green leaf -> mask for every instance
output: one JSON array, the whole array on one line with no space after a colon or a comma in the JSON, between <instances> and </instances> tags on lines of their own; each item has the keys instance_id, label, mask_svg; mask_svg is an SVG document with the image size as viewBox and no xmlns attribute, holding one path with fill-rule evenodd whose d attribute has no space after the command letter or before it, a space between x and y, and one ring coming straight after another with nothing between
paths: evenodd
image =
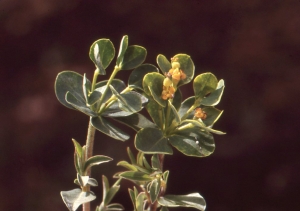
<instances>
[{"instance_id":1,"label":"green leaf","mask_svg":"<svg viewBox=\"0 0 300 211\"><path fill-rule=\"evenodd\" d=\"M174 95L174 97L172 101L172 103L176 110L180 110L179 109L181 105L182 99L182 94L180 90L181 89L177 89L177 90Z\"/></svg>"},{"instance_id":2,"label":"green leaf","mask_svg":"<svg viewBox=\"0 0 300 211\"><path fill-rule=\"evenodd\" d=\"M142 166L143 165L143 161L144 153L140 151L137 153L137 160L136 158L137 162L136 164L138 165L136 166Z\"/></svg>"},{"instance_id":3,"label":"green leaf","mask_svg":"<svg viewBox=\"0 0 300 211\"><path fill-rule=\"evenodd\" d=\"M94 200L96 197L93 192L82 192L81 189L77 188L69 191L61 191L60 193L63 200L69 210L70 211L75 211L80 205Z\"/></svg>"},{"instance_id":4,"label":"green leaf","mask_svg":"<svg viewBox=\"0 0 300 211\"><path fill-rule=\"evenodd\" d=\"M95 117L91 119L91 121L92 125L98 130L107 135L115 139L123 141L128 140L130 136L128 135L124 132L109 122L106 118L102 117Z\"/></svg>"},{"instance_id":5,"label":"green leaf","mask_svg":"<svg viewBox=\"0 0 300 211\"><path fill-rule=\"evenodd\" d=\"M179 109L178 113L181 119L184 115L185 115L190 108L194 105L195 101L195 97L193 96L191 97L190 97L183 101L180 108ZM186 118L193 118L193 113L192 113Z\"/></svg>"},{"instance_id":6,"label":"green leaf","mask_svg":"<svg viewBox=\"0 0 300 211\"><path fill-rule=\"evenodd\" d=\"M132 88L137 89L143 90L143 84L142 86L144 76L148 73L154 72L158 72L158 68L151 64L143 64L139 66L132 71L129 77L128 84L128 86Z\"/></svg>"},{"instance_id":7,"label":"green leaf","mask_svg":"<svg viewBox=\"0 0 300 211\"><path fill-rule=\"evenodd\" d=\"M100 39L96 41L95 41L90 48L89 55L91 60L92 60L102 76L106 74L105 68L106 69L111 62L115 55L115 50L112 42L108 39Z\"/></svg>"},{"instance_id":8,"label":"green leaf","mask_svg":"<svg viewBox=\"0 0 300 211\"><path fill-rule=\"evenodd\" d=\"M107 156L101 155L96 155L91 157L85 162L84 167L84 171L85 171L89 168L90 168L95 165L98 165L102 163L108 162L113 160L113 159Z\"/></svg>"},{"instance_id":9,"label":"green leaf","mask_svg":"<svg viewBox=\"0 0 300 211\"><path fill-rule=\"evenodd\" d=\"M119 94L113 87L114 86L110 86L110 88L112 92L117 98L119 103L119 107L123 110L127 112L130 112L135 113L141 110L142 108L142 106L141 95L135 92L131 91L123 94Z\"/></svg>"},{"instance_id":10,"label":"green leaf","mask_svg":"<svg viewBox=\"0 0 300 211\"><path fill-rule=\"evenodd\" d=\"M75 149L75 151L79 156L81 159L83 156L83 151L81 145L74 139L72 139Z\"/></svg>"},{"instance_id":11,"label":"green leaf","mask_svg":"<svg viewBox=\"0 0 300 211\"><path fill-rule=\"evenodd\" d=\"M156 154L156 153L163 154L171 154L173 153L172 149L168 143L168 139L164 136L161 130L156 128L144 128L139 131L136 135L135 140L135 147L139 150L145 153Z\"/></svg>"},{"instance_id":12,"label":"green leaf","mask_svg":"<svg viewBox=\"0 0 300 211\"><path fill-rule=\"evenodd\" d=\"M224 80L220 80L217 85L216 90L215 90L208 96L204 98L201 102L202 105L209 106L213 106L217 105L220 101L224 90L225 85L224 84Z\"/></svg>"},{"instance_id":13,"label":"green leaf","mask_svg":"<svg viewBox=\"0 0 300 211\"><path fill-rule=\"evenodd\" d=\"M83 79L83 85L82 83L83 92L85 99L85 101L88 101L89 91L90 93L91 87L91 83L87 80L86 75L87 74L84 74Z\"/></svg>"},{"instance_id":14,"label":"green leaf","mask_svg":"<svg viewBox=\"0 0 300 211\"><path fill-rule=\"evenodd\" d=\"M157 199L158 196L160 192L160 186L161 188L160 182L160 178L152 180L149 186L149 193L151 202L154 203Z\"/></svg>"},{"instance_id":15,"label":"green leaf","mask_svg":"<svg viewBox=\"0 0 300 211\"><path fill-rule=\"evenodd\" d=\"M117 163L117 166L122 166L128 169L129 170L133 171L137 171L137 168L133 165L129 163L126 161L121 161Z\"/></svg>"},{"instance_id":16,"label":"green leaf","mask_svg":"<svg viewBox=\"0 0 300 211\"><path fill-rule=\"evenodd\" d=\"M113 203L108 205L107 206L106 211L118 211L125 210L125 208L123 207L124 206L118 203Z\"/></svg>"},{"instance_id":17,"label":"green leaf","mask_svg":"<svg viewBox=\"0 0 300 211\"><path fill-rule=\"evenodd\" d=\"M129 157L132 164L136 164L136 160L132 152L128 146L127 148L127 153Z\"/></svg>"},{"instance_id":18,"label":"green leaf","mask_svg":"<svg viewBox=\"0 0 300 211\"><path fill-rule=\"evenodd\" d=\"M182 125L184 126L179 127L179 131L175 132L177 133L169 137L169 142L182 153L188 156L200 157L204 157L209 155L214 152L215 146L213 136L209 133L203 129L192 124L193 123L189 123L187 124ZM190 120L193 121L197 121L195 120Z\"/></svg>"},{"instance_id":19,"label":"green leaf","mask_svg":"<svg viewBox=\"0 0 300 211\"><path fill-rule=\"evenodd\" d=\"M207 114L207 118L203 120L203 121L206 126L210 126L214 125L217 120L219 119L223 112L223 111L217 109L213 107L204 107L202 110Z\"/></svg>"},{"instance_id":20,"label":"green leaf","mask_svg":"<svg viewBox=\"0 0 300 211\"><path fill-rule=\"evenodd\" d=\"M96 113L89 108L86 104L85 101L81 101L83 100L79 98L79 99L75 97L72 93L68 92L67 91L66 98L66 102L73 106L73 107L87 115L92 117L96 117L97 115L97 113Z\"/></svg>"},{"instance_id":21,"label":"green leaf","mask_svg":"<svg viewBox=\"0 0 300 211\"><path fill-rule=\"evenodd\" d=\"M67 107L70 108L74 109L74 107L67 102L65 98L67 92L69 92L73 95L80 99L80 101L85 102L85 98L84 98L82 85L83 81L83 76L75 72L71 71L63 71L58 74L55 81L55 92L56 96L60 103L61 103ZM90 83L87 78L87 84Z\"/></svg>"},{"instance_id":22,"label":"green leaf","mask_svg":"<svg viewBox=\"0 0 300 211\"><path fill-rule=\"evenodd\" d=\"M173 58L177 58L177 60L180 64L180 69L186 74L186 78L182 80L180 80L177 86L178 87L188 83L192 80L194 76L195 68L194 64L190 56L186 54L178 54L174 56L173 57Z\"/></svg>"},{"instance_id":23,"label":"green leaf","mask_svg":"<svg viewBox=\"0 0 300 211\"><path fill-rule=\"evenodd\" d=\"M146 196L144 192L141 192L141 194L140 192L136 198L136 211L144 211L144 202L146 198Z\"/></svg>"},{"instance_id":24,"label":"green leaf","mask_svg":"<svg viewBox=\"0 0 300 211\"><path fill-rule=\"evenodd\" d=\"M152 127L156 127L156 125L152 122L146 118L146 117L139 113L135 113L133 114L128 116L122 117L115 117L114 119L132 128L137 131L141 129L141 128Z\"/></svg>"},{"instance_id":25,"label":"green leaf","mask_svg":"<svg viewBox=\"0 0 300 211\"><path fill-rule=\"evenodd\" d=\"M150 73L146 74L143 80L143 87L144 91L148 96L152 96L154 99L160 106L165 107L166 105L166 101L162 99L161 95L162 95L163 86L163 82L165 77L159 73L153 72L154 73Z\"/></svg>"},{"instance_id":26,"label":"green leaf","mask_svg":"<svg viewBox=\"0 0 300 211\"><path fill-rule=\"evenodd\" d=\"M133 69L142 64L144 61L146 57L147 52L145 48L141 46L136 45L132 45L127 48L122 62L121 62L119 66L120 66L121 70L128 70Z\"/></svg>"},{"instance_id":27,"label":"green leaf","mask_svg":"<svg viewBox=\"0 0 300 211\"><path fill-rule=\"evenodd\" d=\"M197 104L196 106L199 106L204 97L209 94L215 90L218 84L218 81L216 77L211 73L205 73L198 75L194 80L193 87Z\"/></svg>"},{"instance_id":28,"label":"green leaf","mask_svg":"<svg viewBox=\"0 0 300 211\"><path fill-rule=\"evenodd\" d=\"M129 195L133 204L134 210L136 210L135 199L136 197L134 191L132 189L128 189L129 193Z\"/></svg>"},{"instance_id":29,"label":"green leaf","mask_svg":"<svg viewBox=\"0 0 300 211\"><path fill-rule=\"evenodd\" d=\"M168 207L190 207L195 208L199 210L204 211L206 207L206 203L203 197L198 193L191 193L193 194L183 195L166 195L158 199L158 203L163 206Z\"/></svg>"},{"instance_id":30,"label":"green leaf","mask_svg":"<svg viewBox=\"0 0 300 211\"><path fill-rule=\"evenodd\" d=\"M121 80L117 79L113 79L110 85L114 87L115 90L119 93L125 89L126 88L126 84ZM95 90L100 91L102 93L104 92L107 86L106 85L108 81L109 80L106 80L98 82L95 86ZM108 90L103 101L106 102L112 95L112 93L110 89L108 89Z\"/></svg>"},{"instance_id":31,"label":"green leaf","mask_svg":"<svg viewBox=\"0 0 300 211\"><path fill-rule=\"evenodd\" d=\"M123 60L123 58L128 46L128 37L126 34L124 37L123 35L120 45L119 52L117 58L116 64L118 67Z\"/></svg>"},{"instance_id":32,"label":"green leaf","mask_svg":"<svg viewBox=\"0 0 300 211\"><path fill-rule=\"evenodd\" d=\"M146 106L146 108L149 114L154 122L158 127L163 128L164 123L165 119L164 111L162 107L155 101L153 100L149 100L149 102Z\"/></svg>"},{"instance_id":33,"label":"green leaf","mask_svg":"<svg viewBox=\"0 0 300 211\"><path fill-rule=\"evenodd\" d=\"M104 204L107 205L110 203L113 198L120 188L120 186L118 185L116 186L112 186L107 193L106 198L105 196Z\"/></svg>"},{"instance_id":34,"label":"green leaf","mask_svg":"<svg viewBox=\"0 0 300 211\"><path fill-rule=\"evenodd\" d=\"M148 174L151 174L152 173L151 169L148 169L145 167L137 165L133 165L137 168L138 171Z\"/></svg>"},{"instance_id":35,"label":"green leaf","mask_svg":"<svg viewBox=\"0 0 300 211\"><path fill-rule=\"evenodd\" d=\"M102 182L103 190L102 201L104 202L106 196L110 188L108 179L107 178L105 175L102 175Z\"/></svg>"},{"instance_id":36,"label":"green leaf","mask_svg":"<svg viewBox=\"0 0 300 211\"><path fill-rule=\"evenodd\" d=\"M150 165L146 159L147 158L143 157L143 164L146 169L150 172L152 171L152 169Z\"/></svg>"},{"instance_id":37,"label":"green leaf","mask_svg":"<svg viewBox=\"0 0 300 211\"><path fill-rule=\"evenodd\" d=\"M79 157L79 156L76 152L75 150L74 156L74 160L75 168L77 172L77 173L82 174L83 170L83 168L82 165L83 167L82 161L83 163L83 158Z\"/></svg>"},{"instance_id":38,"label":"green leaf","mask_svg":"<svg viewBox=\"0 0 300 211\"><path fill-rule=\"evenodd\" d=\"M142 172L130 171L126 171L121 173L118 175L122 178L123 178L134 181L144 182L151 181L153 179L149 174Z\"/></svg>"},{"instance_id":39,"label":"green leaf","mask_svg":"<svg viewBox=\"0 0 300 211\"><path fill-rule=\"evenodd\" d=\"M168 73L169 71L172 67L170 62L164 55L160 54L157 57L157 63L163 74Z\"/></svg>"},{"instance_id":40,"label":"green leaf","mask_svg":"<svg viewBox=\"0 0 300 211\"><path fill-rule=\"evenodd\" d=\"M132 115L134 113L122 110L121 109L119 106L119 102L117 101L115 102L107 108L101 113L102 115L103 116L115 118L116 117L124 117Z\"/></svg>"},{"instance_id":41,"label":"green leaf","mask_svg":"<svg viewBox=\"0 0 300 211\"><path fill-rule=\"evenodd\" d=\"M169 171L165 171L163 174L163 178L165 182L166 183L167 183L169 175Z\"/></svg>"},{"instance_id":42,"label":"green leaf","mask_svg":"<svg viewBox=\"0 0 300 211\"><path fill-rule=\"evenodd\" d=\"M153 169L162 170L160 161L159 160L158 154L154 154L151 158L151 162L152 166Z\"/></svg>"},{"instance_id":43,"label":"green leaf","mask_svg":"<svg viewBox=\"0 0 300 211\"><path fill-rule=\"evenodd\" d=\"M94 90L90 95L88 98L87 103L88 101L88 105L93 105L100 100L102 94L100 94L102 93L96 90Z\"/></svg>"}]
</instances>

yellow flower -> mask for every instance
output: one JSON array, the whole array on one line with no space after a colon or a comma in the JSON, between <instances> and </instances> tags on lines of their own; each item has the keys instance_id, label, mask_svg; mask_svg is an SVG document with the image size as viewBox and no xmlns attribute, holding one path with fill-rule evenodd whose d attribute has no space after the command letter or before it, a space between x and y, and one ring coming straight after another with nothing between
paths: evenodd
<instances>
[{"instance_id":1,"label":"yellow flower","mask_svg":"<svg viewBox=\"0 0 300 211\"><path fill-rule=\"evenodd\" d=\"M204 112L201 108L197 108L196 107L194 116L197 118L199 118L203 120L206 119L207 115L205 111Z\"/></svg>"},{"instance_id":2,"label":"yellow flower","mask_svg":"<svg viewBox=\"0 0 300 211\"><path fill-rule=\"evenodd\" d=\"M174 97L174 94L176 90L175 89L173 86L163 86L162 96L161 94L162 99L166 100Z\"/></svg>"}]
</instances>

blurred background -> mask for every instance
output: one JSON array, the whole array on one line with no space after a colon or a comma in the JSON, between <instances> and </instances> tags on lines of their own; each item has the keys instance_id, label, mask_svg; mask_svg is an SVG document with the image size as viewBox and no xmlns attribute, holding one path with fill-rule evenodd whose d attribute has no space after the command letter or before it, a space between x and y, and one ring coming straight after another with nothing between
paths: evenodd
<instances>
[{"instance_id":1,"label":"blurred background","mask_svg":"<svg viewBox=\"0 0 300 211\"><path fill-rule=\"evenodd\" d=\"M71 70L86 74L91 79L95 68L88 55L90 45L99 38L110 38L117 49L123 35L129 35L129 43L145 46L148 51L146 62L156 64L156 56L163 53L168 59L179 52L191 55L196 67L196 74L211 71L220 79L224 78L226 87L222 101L217 107L225 111L215 128L228 133L224 136L215 135L216 149L215 154L203 159L186 157L176 151L173 156L166 156L165 168L170 170L168 194L186 194L198 191L207 200L207 211L291 211L300 209L299 197L300 179L299 107L300 71L300 2L296 0L253 0L249 1L229 0L204 1L198 0L157 1L133 0L119 1L81 0L0 0L0 71L1 75L0 134L0 163L1 169L0 210L42 211L67 210L58 192L78 187L73 184L76 174L73 164L73 150L72 137L84 145L89 117L63 106L56 99L53 88L56 75L62 70ZM113 184L112 174L123 169L115 164L122 159L127 159L125 147L132 146L132 139L124 143L108 138L100 133L96 133L94 153L108 155L116 159L112 162L93 169L93 177L100 181L102 174L106 174ZM131 211L132 206L126 189L133 186L130 182L123 182L124 189L117 196L115 201L120 201ZM97 193L98 199L92 203L93 208L101 202L101 187L92 189ZM185 98L192 94L192 87L187 86L182 89ZM118 75L122 80L127 81L127 73Z\"/></svg>"}]
</instances>

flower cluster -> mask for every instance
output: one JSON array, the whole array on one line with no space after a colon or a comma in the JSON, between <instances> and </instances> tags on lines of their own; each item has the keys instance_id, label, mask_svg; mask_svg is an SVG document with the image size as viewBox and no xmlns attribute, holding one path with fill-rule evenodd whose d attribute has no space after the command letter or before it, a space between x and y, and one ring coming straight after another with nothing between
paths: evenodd
<instances>
[{"instance_id":1,"label":"flower cluster","mask_svg":"<svg viewBox=\"0 0 300 211\"><path fill-rule=\"evenodd\" d=\"M205 111L204 111L200 108L196 108L195 111L195 115L194 113L195 118L199 118L203 120L206 119L207 115Z\"/></svg>"},{"instance_id":2,"label":"flower cluster","mask_svg":"<svg viewBox=\"0 0 300 211\"><path fill-rule=\"evenodd\" d=\"M165 100L169 99L174 97L174 94L176 90L177 84L178 84L180 80L184 80L186 78L186 74L180 68L180 64L177 60L179 59L177 58L172 58L171 61L172 68L170 69L168 73L164 74L166 75L166 77L163 82L163 88L162 95L161 97Z\"/></svg>"}]
</instances>

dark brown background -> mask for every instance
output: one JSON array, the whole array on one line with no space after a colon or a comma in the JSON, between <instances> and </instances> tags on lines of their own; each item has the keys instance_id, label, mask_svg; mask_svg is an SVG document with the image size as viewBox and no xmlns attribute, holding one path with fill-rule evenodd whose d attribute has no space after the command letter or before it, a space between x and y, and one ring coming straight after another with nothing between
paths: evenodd
<instances>
[{"instance_id":1,"label":"dark brown background","mask_svg":"<svg viewBox=\"0 0 300 211\"><path fill-rule=\"evenodd\" d=\"M166 157L165 168L171 170L168 191L172 194L185 194L198 191L206 198L208 211L266 211L299 210L300 166L299 120L300 62L299 58L300 36L300 4L298 0L259 0L243 1L237 0L191 1L149 1L51 0L0 0L0 69L1 73L0 146L1 183L0 194L0 210L45 211L66 210L59 194L59 190L68 190L76 187L73 183L75 172L73 165L73 152L72 137L84 144L88 120L87 116L66 108L56 100L53 87L56 75L63 70L74 70L92 77L94 67L88 56L89 46L98 38L110 38L118 49L121 37L125 34L129 35L130 44L138 44L146 47L148 51L147 62L155 64L157 54L162 53L169 58L178 53L190 54L196 66L196 74L211 70L219 79L224 78L226 86L224 96L218 108L226 110L214 128L227 132L226 136L215 136L216 150L212 156L202 159L185 157L179 153ZM93 176L100 181L101 175L105 173L113 181L110 175L122 169L114 166L121 159L127 159L124 148L132 145L132 140L122 143L97 133L96 138L95 153L113 156L116 160L93 170ZM130 211L132 206L126 191L132 185L124 181L124 190L117 197ZM100 202L101 188L93 188L99 197L93 206ZM191 86L183 89L186 98L192 93ZM123 73L118 76L126 80Z\"/></svg>"}]
</instances>

